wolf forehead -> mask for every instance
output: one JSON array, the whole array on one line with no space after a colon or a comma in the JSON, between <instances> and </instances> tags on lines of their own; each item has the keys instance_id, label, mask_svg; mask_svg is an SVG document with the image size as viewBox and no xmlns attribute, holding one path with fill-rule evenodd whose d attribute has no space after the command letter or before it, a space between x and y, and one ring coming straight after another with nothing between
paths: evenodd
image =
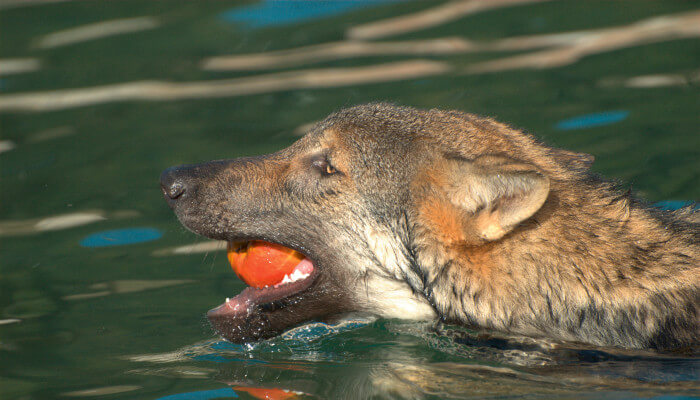
<instances>
[{"instance_id":1,"label":"wolf forehead","mask_svg":"<svg viewBox=\"0 0 700 400\"><path fill-rule=\"evenodd\" d=\"M434 109L424 110L384 103L372 103L347 108L334 113L315 125L308 133L306 140L321 140L321 144L339 148L343 151L353 153L354 160L362 163L363 167L384 166L391 170L397 170L391 163L400 163L405 169L407 165L405 156L412 156L410 165L418 165L423 161L433 161L438 157L471 159L486 155L499 155L527 162L556 177L567 177L570 173L587 169L593 161L593 156L547 146L530 135L489 118L459 111Z\"/></svg>"},{"instance_id":2,"label":"wolf forehead","mask_svg":"<svg viewBox=\"0 0 700 400\"><path fill-rule=\"evenodd\" d=\"M452 136L456 139L466 133L462 125L473 116L463 113L450 116L448 112L437 110L422 110L385 103L372 103L343 109L332 114L316 125L310 132L309 136L316 138L323 136L330 136L346 145L358 150L391 150L395 155L404 145L403 150L408 150L420 140L429 140Z\"/></svg>"}]
</instances>

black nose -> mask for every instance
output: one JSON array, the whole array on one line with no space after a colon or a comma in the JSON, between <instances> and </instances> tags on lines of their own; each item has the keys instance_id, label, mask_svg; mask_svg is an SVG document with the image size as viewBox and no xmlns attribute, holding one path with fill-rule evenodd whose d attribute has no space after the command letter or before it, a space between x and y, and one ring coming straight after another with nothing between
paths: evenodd
<instances>
[{"instance_id":1,"label":"black nose","mask_svg":"<svg viewBox=\"0 0 700 400\"><path fill-rule=\"evenodd\" d=\"M178 167L172 167L165 170L161 175L160 179L162 191L166 200L171 207L174 207L177 200L186 196L188 191L191 191L192 187L187 187L192 184L188 182L187 175L182 173L182 168Z\"/></svg>"}]
</instances>

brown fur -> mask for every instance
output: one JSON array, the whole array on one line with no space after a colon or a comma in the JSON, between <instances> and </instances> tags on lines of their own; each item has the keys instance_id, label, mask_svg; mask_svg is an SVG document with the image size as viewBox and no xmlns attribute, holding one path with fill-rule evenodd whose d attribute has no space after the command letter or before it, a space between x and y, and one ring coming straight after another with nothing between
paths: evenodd
<instances>
[{"instance_id":1,"label":"brown fur","mask_svg":"<svg viewBox=\"0 0 700 400\"><path fill-rule=\"evenodd\" d=\"M490 119L455 111L423 110L374 103L343 110L328 117L292 147L263 158L231 161L213 171L195 173L198 196L175 210L185 225L207 236L226 239L263 238L303 250L324 273L318 287L302 297L317 298L314 293L333 293L344 305L337 309L366 311L392 316L387 309L402 303L421 311L420 304L428 303L443 320L512 333L630 348L692 348L700 342L698 321L700 297L700 217L689 208L674 212L659 211L588 171L593 157L547 146L525 133ZM326 174L310 171L308 159L330 163L338 173ZM333 306L316 315L333 315Z\"/></svg>"}]
</instances>

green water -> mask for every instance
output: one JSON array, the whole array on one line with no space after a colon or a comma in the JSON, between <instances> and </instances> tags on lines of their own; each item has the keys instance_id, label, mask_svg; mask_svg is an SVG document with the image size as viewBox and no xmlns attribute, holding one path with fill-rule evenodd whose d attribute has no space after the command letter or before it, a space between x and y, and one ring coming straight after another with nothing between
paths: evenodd
<instances>
[{"instance_id":1,"label":"green water","mask_svg":"<svg viewBox=\"0 0 700 400\"><path fill-rule=\"evenodd\" d=\"M595 171L628 183L638 194L653 201L700 199L700 92L697 78L700 68L699 36L634 44L612 51L594 53L565 65L543 69L515 69L478 74L465 72L476 63L542 50L488 51L447 55L376 55L252 71L205 71L199 67L207 57L288 49L343 40L347 28L431 8L441 3L420 1L372 4L286 25L259 27L222 18L223 12L254 2L122 1L73 1L17 6L0 1L0 59L32 58L40 64L35 70L10 74L0 68L0 104L17 101L15 95L143 81L193 82L248 77L311 69L359 67L418 59L448 64L448 72L408 79L323 88L281 89L251 95L165 100L131 99L50 110L0 108L0 190L0 399L104 398L155 399L175 395L172 399L255 398L246 388L269 388L268 398L521 398L688 398L700 394L700 361L649 355L585 352L581 360L535 351L506 351L464 343L474 333L456 328L392 321L360 321L338 326L311 325L258 345L238 346L223 342L210 330L203 313L244 288L229 268L221 250L185 255L161 255L165 249L204 241L182 228L162 198L158 182L160 172L171 165L267 153L296 141L296 129L344 106L380 100L427 108L452 108L488 115L523 128L554 145L596 155ZM700 11L697 1L553 1L491 10L375 41L415 40L453 36L486 42L512 37L623 26L653 17ZM46 35L97 22L151 16L157 23L149 28L51 47L40 46ZM86 248L86 237L106 230L156 228L163 236L147 242ZM99 218L79 226L37 231L38 220L70 213L91 213ZM620 113L621 121L576 129L559 129L557 123L576 117L614 111ZM627 79L650 75L671 76L670 84L630 88Z\"/></svg>"}]
</instances>

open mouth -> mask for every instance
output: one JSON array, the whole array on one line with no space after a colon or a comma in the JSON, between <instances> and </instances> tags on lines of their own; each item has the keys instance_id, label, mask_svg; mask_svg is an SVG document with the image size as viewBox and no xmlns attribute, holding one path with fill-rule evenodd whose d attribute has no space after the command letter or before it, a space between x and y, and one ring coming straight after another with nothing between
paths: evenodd
<instances>
[{"instance_id":1,"label":"open mouth","mask_svg":"<svg viewBox=\"0 0 700 400\"><path fill-rule=\"evenodd\" d=\"M208 312L207 316L212 322L222 319L239 319L246 318L257 307L279 307L284 300L309 288L317 275L313 262L305 255L281 245L258 240L239 242L228 242L228 258L232 268L239 278L249 286L236 296L231 298L227 298L224 303Z\"/></svg>"}]
</instances>

